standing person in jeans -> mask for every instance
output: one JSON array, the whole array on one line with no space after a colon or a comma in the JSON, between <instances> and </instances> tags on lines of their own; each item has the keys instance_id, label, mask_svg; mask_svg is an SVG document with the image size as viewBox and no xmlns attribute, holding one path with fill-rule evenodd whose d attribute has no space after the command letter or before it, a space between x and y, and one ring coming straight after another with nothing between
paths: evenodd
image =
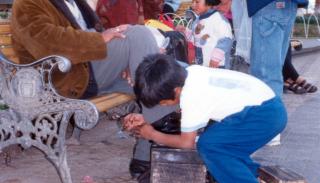
<instances>
[{"instance_id":1,"label":"standing person in jeans","mask_svg":"<svg viewBox=\"0 0 320 183\"><path fill-rule=\"evenodd\" d=\"M272 88L276 95L281 97L283 93L283 82L282 69L287 52L289 43L289 39L295 19L298 5L308 5L308 0L247 0L248 15L252 18L252 39L251 44L250 67L250 73L263 81ZM268 145L280 145L280 135L279 135Z\"/></svg>"},{"instance_id":2,"label":"standing person in jeans","mask_svg":"<svg viewBox=\"0 0 320 183\"><path fill-rule=\"evenodd\" d=\"M289 39L296 16L296 13L298 4L307 4L309 0L262 0L258 1L254 0L247 0L248 12L252 19L252 39L250 67L251 74L262 80L271 87L278 96L282 96L283 88L282 69L287 52L289 43Z\"/></svg>"}]
</instances>

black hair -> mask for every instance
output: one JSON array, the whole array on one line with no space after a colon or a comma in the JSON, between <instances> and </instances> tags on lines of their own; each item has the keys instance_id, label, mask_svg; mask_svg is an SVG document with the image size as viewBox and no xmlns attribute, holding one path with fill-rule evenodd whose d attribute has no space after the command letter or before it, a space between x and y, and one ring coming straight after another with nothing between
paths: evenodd
<instances>
[{"instance_id":1,"label":"black hair","mask_svg":"<svg viewBox=\"0 0 320 183\"><path fill-rule=\"evenodd\" d=\"M142 63L138 67L136 71L134 90L136 96L138 101L150 108L160 103L161 100L171 100L175 99L175 88L179 87L183 87L187 74L186 69L181 66L177 63L173 57L167 55L159 54L156 54L145 57Z\"/></svg>"},{"instance_id":2,"label":"black hair","mask_svg":"<svg viewBox=\"0 0 320 183\"><path fill-rule=\"evenodd\" d=\"M220 4L222 2L219 0L205 0L205 4L209 6L216 6Z\"/></svg>"}]
</instances>

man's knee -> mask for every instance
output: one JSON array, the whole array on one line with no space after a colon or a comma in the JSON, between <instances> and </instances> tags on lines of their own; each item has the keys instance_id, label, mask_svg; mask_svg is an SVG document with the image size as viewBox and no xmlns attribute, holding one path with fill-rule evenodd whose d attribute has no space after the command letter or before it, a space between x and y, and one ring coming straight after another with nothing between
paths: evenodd
<instances>
[{"instance_id":1,"label":"man's knee","mask_svg":"<svg viewBox=\"0 0 320 183\"><path fill-rule=\"evenodd\" d=\"M151 32L150 33L149 29L142 25L132 25L134 26L130 26L126 32L127 33L125 33L127 37L132 38L132 37L134 38L138 38L142 39L140 41L146 40L149 41L152 37L153 39L153 36Z\"/></svg>"}]
</instances>

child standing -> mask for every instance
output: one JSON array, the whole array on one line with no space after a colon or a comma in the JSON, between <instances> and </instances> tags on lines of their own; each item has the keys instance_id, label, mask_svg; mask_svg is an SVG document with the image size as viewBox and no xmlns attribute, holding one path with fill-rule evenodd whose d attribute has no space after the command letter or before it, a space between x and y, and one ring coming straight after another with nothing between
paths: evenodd
<instances>
[{"instance_id":1,"label":"child standing","mask_svg":"<svg viewBox=\"0 0 320 183\"><path fill-rule=\"evenodd\" d=\"M229 70L208 68L196 65L191 66L186 69L182 67L169 56L157 54L148 57L141 63L136 72L136 76L134 90L138 100L148 107L152 107L158 104L163 105L173 105L180 104L182 114L181 123L181 135L168 135L155 130L150 124L146 123L143 117L139 114L130 114L125 119L125 125L126 129L134 131L139 136L149 140L155 141L156 143L179 148L192 148L196 147L200 155L210 172L219 183L257 183L257 168L260 166L250 158L250 155L263 146L284 129L287 121L287 117L285 108L280 98L275 96L274 92L265 84L261 81L249 75ZM196 143L197 131L202 128L205 128L203 133L201 133ZM208 124L209 119L218 122L213 124Z\"/></svg>"},{"instance_id":2,"label":"child standing","mask_svg":"<svg viewBox=\"0 0 320 183\"><path fill-rule=\"evenodd\" d=\"M212 67L225 67L229 61L230 57L230 52L232 45L232 30L230 24L226 18L220 13L216 10L212 8L220 4L220 0L193 0L192 10L199 16L193 22L191 29L186 31L186 35L189 40L194 43L196 55L195 56L195 63L200 65Z\"/></svg>"}]
</instances>

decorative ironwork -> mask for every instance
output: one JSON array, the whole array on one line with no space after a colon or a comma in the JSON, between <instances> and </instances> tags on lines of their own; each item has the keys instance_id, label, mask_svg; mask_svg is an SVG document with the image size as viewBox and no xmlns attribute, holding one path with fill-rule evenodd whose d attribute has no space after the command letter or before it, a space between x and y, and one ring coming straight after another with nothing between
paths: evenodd
<instances>
[{"instance_id":1,"label":"decorative ironwork","mask_svg":"<svg viewBox=\"0 0 320 183\"><path fill-rule=\"evenodd\" d=\"M23 65L15 64L8 60L0 53L0 94L9 109L0 111L0 150L10 145L19 144L24 148L36 147L44 153L49 161L54 165L58 172L63 183L72 183L70 172L67 161L67 153L65 145L65 135L69 120L73 117L77 126L83 129L89 129L94 127L97 123L99 118L99 114L95 106L90 101L69 99L59 95L53 87L51 75L54 69L58 69L62 72L67 72L71 69L71 64L69 60L60 56L50 56L39 60L31 64Z\"/></svg>"}]
</instances>

